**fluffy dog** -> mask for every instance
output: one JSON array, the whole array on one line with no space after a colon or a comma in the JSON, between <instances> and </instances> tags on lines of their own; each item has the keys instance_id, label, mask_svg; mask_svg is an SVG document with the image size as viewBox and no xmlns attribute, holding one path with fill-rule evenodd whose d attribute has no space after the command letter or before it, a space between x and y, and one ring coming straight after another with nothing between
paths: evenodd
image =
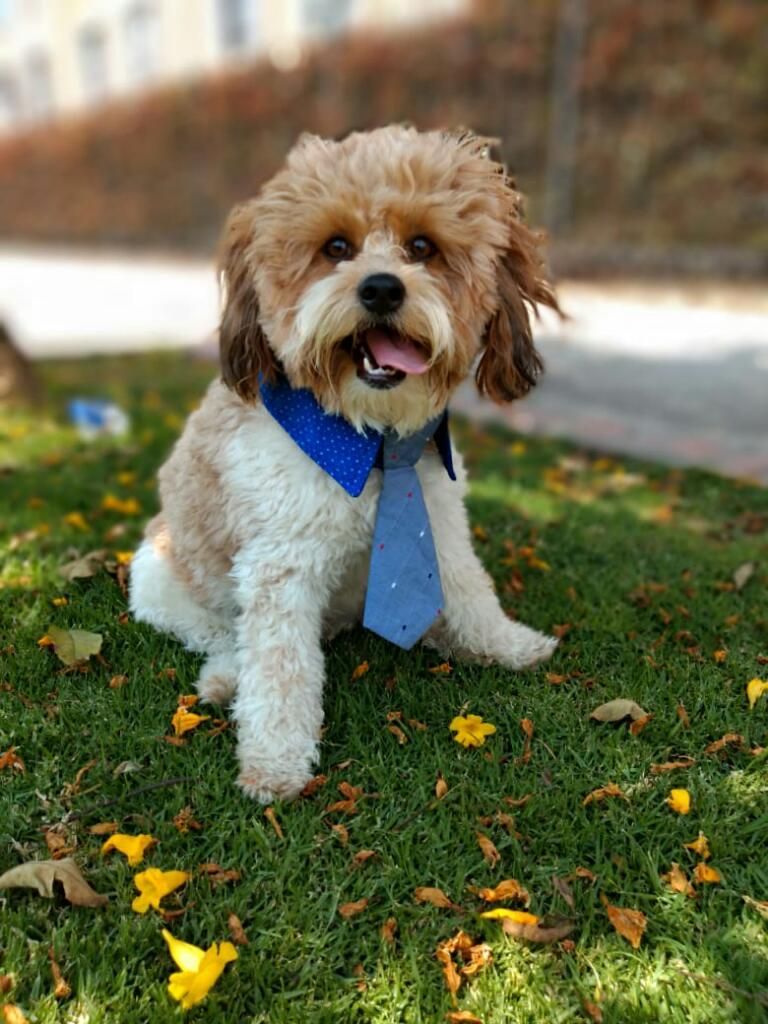
<instances>
[{"instance_id":1,"label":"fluffy dog","mask_svg":"<svg viewBox=\"0 0 768 1024\"><path fill-rule=\"evenodd\" d=\"M239 785L260 801L296 796L311 777L321 735L324 664L321 642L361 620L382 471L373 469L359 497L352 497L300 448L266 408L259 390L279 379L290 389L306 389L325 413L341 417L358 432L372 430L408 436L442 414L453 391L474 367L478 389L496 401L509 401L528 391L543 367L531 338L529 315L540 303L557 309L557 299L542 273L537 237L521 222L520 197L501 165L489 157L488 142L469 133L425 132L400 126L353 134L339 142L304 136L256 198L232 210L219 254L223 307L220 329L221 379L213 382L159 474L161 506L132 562L130 603L135 618L176 635L188 649L206 654L197 687L202 699L231 706L238 729ZM520 669L549 657L557 641L508 618L499 606L491 581L474 553L464 504L464 471L456 455L457 482L449 478L432 442L416 465L432 531L444 598L442 613L422 640L455 656Z\"/></svg>"}]
</instances>

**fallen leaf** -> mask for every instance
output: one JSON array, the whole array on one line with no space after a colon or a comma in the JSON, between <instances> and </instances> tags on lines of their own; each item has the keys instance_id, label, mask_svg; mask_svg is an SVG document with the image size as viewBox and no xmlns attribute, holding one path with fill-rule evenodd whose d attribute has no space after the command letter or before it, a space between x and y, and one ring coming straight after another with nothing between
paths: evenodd
<instances>
[{"instance_id":1,"label":"fallen leaf","mask_svg":"<svg viewBox=\"0 0 768 1024\"><path fill-rule=\"evenodd\" d=\"M435 795L438 800L443 799L448 792L448 785L442 774L438 773L437 779L435 785Z\"/></svg>"},{"instance_id":2,"label":"fallen leaf","mask_svg":"<svg viewBox=\"0 0 768 1024\"><path fill-rule=\"evenodd\" d=\"M601 1009L597 1004L585 998L582 1001L582 1007L589 1018L596 1024L603 1024L604 1017Z\"/></svg>"},{"instance_id":3,"label":"fallen leaf","mask_svg":"<svg viewBox=\"0 0 768 1024\"><path fill-rule=\"evenodd\" d=\"M343 847L349 843L349 833L346 827L342 824L335 824L331 826L332 831L336 833Z\"/></svg>"},{"instance_id":4,"label":"fallen leaf","mask_svg":"<svg viewBox=\"0 0 768 1024\"><path fill-rule=\"evenodd\" d=\"M358 812L358 807L356 801L348 798L347 800L337 801L326 806L325 811L328 813L341 813L354 814Z\"/></svg>"},{"instance_id":5,"label":"fallen leaf","mask_svg":"<svg viewBox=\"0 0 768 1024\"><path fill-rule=\"evenodd\" d=\"M311 779L304 787L299 795L307 800L312 797L328 782L328 777L323 774L319 774Z\"/></svg>"},{"instance_id":6,"label":"fallen leaf","mask_svg":"<svg viewBox=\"0 0 768 1024\"><path fill-rule=\"evenodd\" d=\"M461 974L465 977L472 977L493 963L493 954L491 948L488 944L482 942L471 946L467 952L462 952L462 957L466 962L461 968Z\"/></svg>"},{"instance_id":7,"label":"fallen leaf","mask_svg":"<svg viewBox=\"0 0 768 1024\"><path fill-rule=\"evenodd\" d=\"M95 576L103 566L108 556L108 552L105 548L89 552L82 556L70 561L59 567L58 572L64 578L70 581L80 578L89 578Z\"/></svg>"},{"instance_id":8,"label":"fallen leaf","mask_svg":"<svg viewBox=\"0 0 768 1024\"><path fill-rule=\"evenodd\" d=\"M670 872L661 875L662 880L666 882L670 889L676 892L685 894L690 897L695 896L695 890L678 863L672 862Z\"/></svg>"},{"instance_id":9,"label":"fallen leaf","mask_svg":"<svg viewBox=\"0 0 768 1024\"><path fill-rule=\"evenodd\" d=\"M673 761L670 761L659 764L651 764L650 770L652 774L657 775L681 769L686 769L692 767L695 763L694 759L686 756Z\"/></svg>"},{"instance_id":10,"label":"fallen leaf","mask_svg":"<svg viewBox=\"0 0 768 1024\"><path fill-rule=\"evenodd\" d=\"M693 874L694 880L700 884L718 884L722 883L722 877L719 871L703 862L699 862L694 869Z\"/></svg>"},{"instance_id":11,"label":"fallen leaf","mask_svg":"<svg viewBox=\"0 0 768 1024\"><path fill-rule=\"evenodd\" d=\"M521 920L513 911L502 918L502 928L505 933L517 939L535 943L548 943L559 942L572 933L575 927L575 922L569 919L554 916L532 921ZM534 918L536 915L527 915Z\"/></svg>"},{"instance_id":12,"label":"fallen leaf","mask_svg":"<svg viewBox=\"0 0 768 1024\"><path fill-rule=\"evenodd\" d=\"M436 675L443 674L449 674L453 671L451 664L447 662L445 662L438 665L427 668L429 672Z\"/></svg>"},{"instance_id":13,"label":"fallen leaf","mask_svg":"<svg viewBox=\"0 0 768 1024\"><path fill-rule=\"evenodd\" d=\"M637 736L648 724L653 718L653 714L648 714L632 721L629 726L629 733L633 736Z\"/></svg>"},{"instance_id":14,"label":"fallen leaf","mask_svg":"<svg viewBox=\"0 0 768 1024\"><path fill-rule=\"evenodd\" d=\"M4 975L0 975L0 995L5 995L12 990L14 983L14 979L12 975L2 974Z\"/></svg>"},{"instance_id":15,"label":"fallen leaf","mask_svg":"<svg viewBox=\"0 0 768 1024\"><path fill-rule=\"evenodd\" d=\"M370 671L370 665L368 661L363 661L362 663L358 664L351 674L351 680L355 681L361 678Z\"/></svg>"},{"instance_id":16,"label":"fallen leaf","mask_svg":"<svg viewBox=\"0 0 768 1024\"><path fill-rule=\"evenodd\" d=\"M4 1004L2 1008L3 1014L4 1024L28 1024L28 1020L19 1007L11 1004Z\"/></svg>"},{"instance_id":17,"label":"fallen leaf","mask_svg":"<svg viewBox=\"0 0 768 1024\"><path fill-rule=\"evenodd\" d=\"M726 649L722 648L714 651L712 656L714 661L717 663L723 663L726 661L728 653Z\"/></svg>"},{"instance_id":18,"label":"fallen leaf","mask_svg":"<svg viewBox=\"0 0 768 1024\"><path fill-rule=\"evenodd\" d=\"M382 926L380 932L382 940L388 944L393 945L395 940L395 936L398 928L397 921L395 917L389 917Z\"/></svg>"},{"instance_id":19,"label":"fallen leaf","mask_svg":"<svg viewBox=\"0 0 768 1024\"><path fill-rule=\"evenodd\" d=\"M414 891L414 900L418 903L428 903L433 906L443 909L461 910L462 908L453 903L441 889L430 887L417 887Z\"/></svg>"},{"instance_id":20,"label":"fallen leaf","mask_svg":"<svg viewBox=\"0 0 768 1024\"><path fill-rule=\"evenodd\" d=\"M338 911L340 915L346 920L361 913L367 908L369 901L366 897L355 901L346 903L339 906Z\"/></svg>"},{"instance_id":21,"label":"fallen leaf","mask_svg":"<svg viewBox=\"0 0 768 1024\"><path fill-rule=\"evenodd\" d=\"M515 808L519 808L525 806L533 797L533 793L529 793L519 798L516 798L509 796L502 797L502 801L509 806Z\"/></svg>"},{"instance_id":22,"label":"fallen leaf","mask_svg":"<svg viewBox=\"0 0 768 1024\"><path fill-rule=\"evenodd\" d=\"M207 876L209 880L214 886L239 881L242 876L241 872L236 869L224 869L218 864L214 862L207 862L199 865L199 872Z\"/></svg>"},{"instance_id":23,"label":"fallen leaf","mask_svg":"<svg viewBox=\"0 0 768 1024\"><path fill-rule=\"evenodd\" d=\"M87 661L90 657L99 653L102 645L102 635L82 630L65 630L51 625L45 634L51 638L57 656L62 663L70 667Z\"/></svg>"},{"instance_id":24,"label":"fallen leaf","mask_svg":"<svg viewBox=\"0 0 768 1024\"><path fill-rule=\"evenodd\" d=\"M438 947L435 955L442 965L444 979L454 1005L457 1003L456 996L462 982L461 976L457 970L449 951L442 947Z\"/></svg>"},{"instance_id":25,"label":"fallen leaf","mask_svg":"<svg viewBox=\"0 0 768 1024\"><path fill-rule=\"evenodd\" d=\"M747 895L743 895L742 898L747 905L758 912L764 918L768 919L768 901L759 901Z\"/></svg>"},{"instance_id":26,"label":"fallen leaf","mask_svg":"<svg viewBox=\"0 0 768 1024\"><path fill-rule=\"evenodd\" d=\"M757 702L760 698L768 689L768 682L754 677L747 685L746 692L749 703L750 710L753 710Z\"/></svg>"},{"instance_id":27,"label":"fallen leaf","mask_svg":"<svg viewBox=\"0 0 768 1024\"><path fill-rule=\"evenodd\" d=\"M451 1024L484 1024L481 1019L469 1011L465 1010L459 1010L457 1011L450 1011L445 1014L445 1019Z\"/></svg>"},{"instance_id":28,"label":"fallen leaf","mask_svg":"<svg viewBox=\"0 0 768 1024\"><path fill-rule=\"evenodd\" d=\"M522 903L527 906L530 901L529 892L514 879L508 879L502 881L492 888L483 888L478 891L479 898L485 902L490 902L513 901Z\"/></svg>"},{"instance_id":29,"label":"fallen leaf","mask_svg":"<svg viewBox=\"0 0 768 1024\"><path fill-rule=\"evenodd\" d=\"M279 839L284 839L284 834L281 826L276 816L274 809L270 806L265 809L264 816L266 817Z\"/></svg>"},{"instance_id":30,"label":"fallen leaf","mask_svg":"<svg viewBox=\"0 0 768 1024\"><path fill-rule=\"evenodd\" d=\"M235 913L231 912L228 916L227 921L229 933L233 943L240 945L248 945L249 941L243 927L240 919Z\"/></svg>"},{"instance_id":31,"label":"fallen leaf","mask_svg":"<svg viewBox=\"0 0 768 1024\"><path fill-rule=\"evenodd\" d=\"M358 851L353 857L351 865L353 869L361 866L371 859L377 856L376 851L368 849Z\"/></svg>"},{"instance_id":32,"label":"fallen leaf","mask_svg":"<svg viewBox=\"0 0 768 1024\"><path fill-rule=\"evenodd\" d=\"M710 858L711 854L707 837L701 831L695 841L683 844L685 848L689 849L698 855L702 860L706 860Z\"/></svg>"},{"instance_id":33,"label":"fallen leaf","mask_svg":"<svg viewBox=\"0 0 768 1024\"><path fill-rule=\"evenodd\" d=\"M592 883L596 881L597 876L590 870L582 866L578 866L573 870L572 876Z\"/></svg>"},{"instance_id":34,"label":"fallen leaf","mask_svg":"<svg viewBox=\"0 0 768 1024\"><path fill-rule=\"evenodd\" d=\"M601 899L606 909L610 921L616 931L631 944L634 949L638 949L647 926L647 919L644 913L635 909L618 907L610 904L601 893Z\"/></svg>"},{"instance_id":35,"label":"fallen leaf","mask_svg":"<svg viewBox=\"0 0 768 1024\"><path fill-rule=\"evenodd\" d=\"M599 722L618 723L630 718L634 721L647 717L647 713L633 700L619 698L610 701L599 706L592 711L589 718Z\"/></svg>"},{"instance_id":36,"label":"fallen leaf","mask_svg":"<svg viewBox=\"0 0 768 1024\"><path fill-rule=\"evenodd\" d=\"M174 826L181 834L186 834L190 831L203 831L203 826L194 816L191 806L186 806L174 816L173 821Z\"/></svg>"},{"instance_id":37,"label":"fallen leaf","mask_svg":"<svg viewBox=\"0 0 768 1024\"><path fill-rule=\"evenodd\" d=\"M669 795L665 801L670 808L676 813L683 815L689 814L691 809L691 797L688 790L680 788L676 788L671 790Z\"/></svg>"},{"instance_id":38,"label":"fallen leaf","mask_svg":"<svg viewBox=\"0 0 768 1024\"><path fill-rule=\"evenodd\" d=\"M362 787L356 787L345 781L341 781L338 785L339 792L346 798L352 800L356 800L363 796L363 791Z\"/></svg>"},{"instance_id":39,"label":"fallen leaf","mask_svg":"<svg viewBox=\"0 0 768 1024\"><path fill-rule=\"evenodd\" d=\"M395 736L400 745L404 745L408 742L408 738L401 728L394 724L388 724L385 728Z\"/></svg>"},{"instance_id":40,"label":"fallen leaf","mask_svg":"<svg viewBox=\"0 0 768 1024\"><path fill-rule=\"evenodd\" d=\"M587 806L594 802L599 802L609 798L617 797L625 800L629 800L625 793L621 790L619 786L611 782L604 787L600 787L592 791L586 796L582 802L582 806Z\"/></svg>"},{"instance_id":41,"label":"fallen leaf","mask_svg":"<svg viewBox=\"0 0 768 1024\"><path fill-rule=\"evenodd\" d=\"M679 703L676 708L676 713L681 723L684 728L690 728L690 720L684 705Z\"/></svg>"},{"instance_id":42,"label":"fallen leaf","mask_svg":"<svg viewBox=\"0 0 768 1024\"><path fill-rule=\"evenodd\" d=\"M534 724L532 720L527 718L520 719L520 726L525 736L524 749L519 759L520 763L525 764L530 761L532 752L531 751L532 740L534 733Z\"/></svg>"},{"instance_id":43,"label":"fallen leaf","mask_svg":"<svg viewBox=\"0 0 768 1024\"><path fill-rule=\"evenodd\" d=\"M72 991L70 986L64 979L60 968L55 958L55 954L54 947L50 945L48 953L54 985L54 990L53 994L55 999L60 1000L66 999L70 996Z\"/></svg>"},{"instance_id":44,"label":"fallen leaf","mask_svg":"<svg viewBox=\"0 0 768 1024\"><path fill-rule=\"evenodd\" d=\"M704 751L705 754L713 754L721 751L728 746L733 746L742 749L746 748L745 739L739 734L730 732L725 734L720 738L707 746Z\"/></svg>"},{"instance_id":45,"label":"fallen leaf","mask_svg":"<svg viewBox=\"0 0 768 1024\"><path fill-rule=\"evenodd\" d=\"M732 579L736 590L740 591L753 576L756 567L754 562L750 561L742 564L733 572Z\"/></svg>"},{"instance_id":46,"label":"fallen leaf","mask_svg":"<svg viewBox=\"0 0 768 1024\"><path fill-rule=\"evenodd\" d=\"M53 886L56 881L62 884L65 897L72 905L88 907L102 907L108 902L108 898L95 892L87 883L74 860L68 858L61 860L48 860L28 862L11 869L0 876L0 889L19 888L35 888L39 895L51 899L54 893Z\"/></svg>"},{"instance_id":47,"label":"fallen leaf","mask_svg":"<svg viewBox=\"0 0 768 1024\"><path fill-rule=\"evenodd\" d=\"M477 831L476 836L477 842L482 852L484 858L491 867L495 867L501 858L498 850L490 838L483 833Z\"/></svg>"},{"instance_id":48,"label":"fallen leaf","mask_svg":"<svg viewBox=\"0 0 768 1024\"><path fill-rule=\"evenodd\" d=\"M17 748L13 746L0 756L0 770L8 768L14 769L22 773L26 771L25 765L22 759L15 752Z\"/></svg>"},{"instance_id":49,"label":"fallen leaf","mask_svg":"<svg viewBox=\"0 0 768 1024\"><path fill-rule=\"evenodd\" d=\"M129 679L128 675L123 674L119 675L116 675L111 678L108 686L112 689L118 689L127 684Z\"/></svg>"},{"instance_id":50,"label":"fallen leaf","mask_svg":"<svg viewBox=\"0 0 768 1024\"><path fill-rule=\"evenodd\" d=\"M55 826L51 828L45 829L43 834L46 845L51 855L54 860L59 860L68 856L75 851L76 846L74 846L68 836L59 830L60 826Z\"/></svg>"},{"instance_id":51,"label":"fallen leaf","mask_svg":"<svg viewBox=\"0 0 768 1024\"><path fill-rule=\"evenodd\" d=\"M560 894L571 910L575 910L575 902L571 888L567 881L553 874L552 878L553 888Z\"/></svg>"},{"instance_id":52,"label":"fallen leaf","mask_svg":"<svg viewBox=\"0 0 768 1024\"><path fill-rule=\"evenodd\" d=\"M569 674L560 674L551 672L547 672L545 675L546 682L552 685L560 685L566 683L571 678Z\"/></svg>"}]
</instances>

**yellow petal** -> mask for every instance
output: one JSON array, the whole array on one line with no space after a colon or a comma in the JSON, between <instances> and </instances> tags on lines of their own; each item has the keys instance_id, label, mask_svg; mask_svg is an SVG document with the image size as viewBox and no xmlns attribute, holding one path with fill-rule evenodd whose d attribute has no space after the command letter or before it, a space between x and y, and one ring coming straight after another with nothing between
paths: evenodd
<instances>
[{"instance_id":1,"label":"yellow petal","mask_svg":"<svg viewBox=\"0 0 768 1024\"><path fill-rule=\"evenodd\" d=\"M502 908L496 908L485 912L483 912L480 916L487 919L508 919L520 924L529 925L537 924L540 920L538 916L524 911L519 911Z\"/></svg>"},{"instance_id":2,"label":"yellow petal","mask_svg":"<svg viewBox=\"0 0 768 1024\"><path fill-rule=\"evenodd\" d=\"M768 681L764 681L758 678L753 678L747 685L746 689L750 710L753 710L758 700L768 689Z\"/></svg>"},{"instance_id":3,"label":"yellow petal","mask_svg":"<svg viewBox=\"0 0 768 1024\"><path fill-rule=\"evenodd\" d=\"M168 945L171 956L182 972L196 973L205 955L205 951L195 946L177 939L166 929L162 929L162 935Z\"/></svg>"},{"instance_id":4,"label":"yellow petal","mask_svg":"<svg viewBox=\"0 0 768 1024\"><path fill-rule=\"evenodd\" d=\"M196 728L203 722L209 719L211 716L203 716L189 711L183 706L179 706L173 716L171 722L176 736L180 736L187 732Z\"/></svg>"},{"instance_id":5,"label":"yellow petal","mask_svg":"<svg viewBox=\"0 0 768 1024\"><path fill-rule=\"evenodd\" d=\"M695 881L701 884L718 884L722 882L722 875L715 869L702 862L697 864L694 870L693 875Z\"/></svg>"},{"instance_id":6,"label":"yellow petal","mask_svg":"<svg viewBox=\"0 0 768 1024\"><path fill-rule=\"evenodd\" d=\"M114 849L122 853L127 857L129 865L134 866L140 863L147 849L157 841L151 835L141 834L134 836L119 833L115 833L106 840L101 849L101 853L105 854Z\"/></svg>"},{"instance_id":7,"label":"yellow petal","mask_svg":"<svg viewBox=\"0 0 768 1024\"><path fill-rule=\"evenodd\" d=\"M711 855L707 837L701 832L695 841L683 844L685 848L689 849L706 861Z\"/></svg>"},{"instance_id":8,"label":"yellow petal","mask_svg":"<svg viewBox=\"0 0 768 1024\"><path fill-rule=\"evenodd\" d=\"M669 807L674 811L682 815L686 815L690 812L691 806L691 797L689 792L685 789L672 789L669 796L666 801Z\"/></svg>"},{"instance_id":9,"label":"yellow petal","mask_svg":"<svg viewBox=\"0 0 768 1024\"><path fill-rule=\"evenodd\" d=\"M167 895L186 882L190 877L188 873L174 870L165 871L155 868L150 868L134 876L134 882L141 895L133 900L132 907L136 912L143 913L152 906L159 910L161 900Z\"/></svg>"},{"instance_id":10,"label":"yellow petal","mask_svg":"<svg viewBox=\"0 0 768 1024\"><path fill-rule=\"evenodd\" d=\"M231 942L223 942L217 948L216 943L204 952L184 943L179 944L203 954L196 969L183 971L170 976L168 990L171 995L180 1002L183 1009L188 1009L202 1001L219 978L227 963L237 960L237 953ZM163 933L170 948L171 942L178 943L164 929Z\"/></svg>"}]
</instances>

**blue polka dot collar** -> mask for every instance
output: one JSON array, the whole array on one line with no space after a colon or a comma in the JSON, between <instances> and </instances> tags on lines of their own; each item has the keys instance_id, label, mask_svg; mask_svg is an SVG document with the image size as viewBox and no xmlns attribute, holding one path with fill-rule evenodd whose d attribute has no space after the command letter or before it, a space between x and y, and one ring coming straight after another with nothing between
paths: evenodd
<instances>
[{"instance_id":1,"label":"blue polka dot collar","mask_svg":"<svg viewBox=\"0 0 768 1024\"><path fill-rule=\"evenodd\" d=\"M357 497L362 491L373 467L381 464L381 452L384 434L369 428L361 434L341 415L327 413L309 389L294 389L282 375L274 384L260 380L260 395L267 410L300 448L352 496ZM447 411L436 421L433 437L449 477L456 480L452 459Z\"/></svg>"}]
</instances>

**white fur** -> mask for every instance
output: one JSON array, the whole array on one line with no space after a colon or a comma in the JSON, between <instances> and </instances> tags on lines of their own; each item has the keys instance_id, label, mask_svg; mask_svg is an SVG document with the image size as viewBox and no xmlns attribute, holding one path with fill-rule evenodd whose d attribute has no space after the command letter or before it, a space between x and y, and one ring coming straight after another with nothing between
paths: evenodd
<instances>
[{"instance_id":1,"label":"white fur","mask_svg":"<svg viewBox=\"0 0 768 1024\"><path fill-rule=\"evenodd\" d=\"M189 649L208 654L197 686L204 700L230 701L238 728L239 783L245 792L263 801L296 795L311 777L320 741L324 671L321 639L361 620L372 533L382 474L374 469L362 494L355 500L305 455L260 404L243 410L237 425L223 436L218 447L220 492L215 498L223 527L237 539L231 572L206 580L205 599L195 598L174 568L172 554L151 539L144 540L132 563L130 602L134 617L178 636ZM556 641L509 619L499 607L490 579L474 553L463 498L465 491L464 470L457 455L458 482L451 482L437 453L427 450L417 465L433 529L445 599L443 618L424 642L458 654L519 669L550 656ZM222 403L223 384L213 384L203 404Z\"/></svg>"}]
</instances>

